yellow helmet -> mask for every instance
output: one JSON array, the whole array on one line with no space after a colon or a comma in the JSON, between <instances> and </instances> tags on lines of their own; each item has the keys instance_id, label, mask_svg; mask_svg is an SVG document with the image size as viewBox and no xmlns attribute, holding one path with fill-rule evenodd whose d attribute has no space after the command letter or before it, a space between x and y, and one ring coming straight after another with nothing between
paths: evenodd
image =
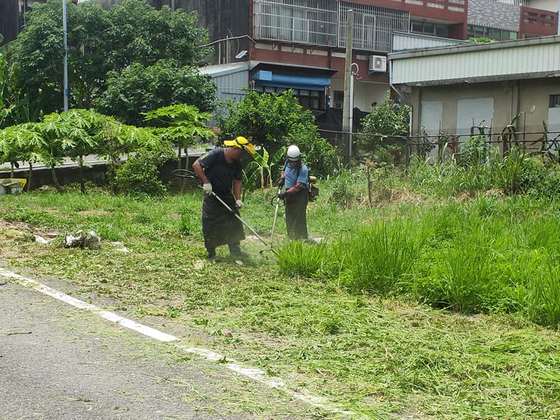
<instances>
[{"instance_id":1,"label":"yellow helmet","mask_svg":"<svg viewBox=\"0 0 560 420\"><path fill-rule=\"evenodd\" d=\"M224 146L229 147L237 148L245 150L249 155L254 156L256 152L256 149L254 145L246 138L242 136L239 136L232 140L229 140L224 142Z\"/></svg>"}]
</instances>

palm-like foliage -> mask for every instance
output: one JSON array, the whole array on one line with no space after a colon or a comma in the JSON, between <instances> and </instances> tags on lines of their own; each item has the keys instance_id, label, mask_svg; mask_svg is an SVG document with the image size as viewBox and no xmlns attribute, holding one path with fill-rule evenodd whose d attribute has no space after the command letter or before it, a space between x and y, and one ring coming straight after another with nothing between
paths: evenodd
<instances>
[{"instance_id":1,"label":"palm-like foliage","mask_svg":"<svg viewBox=\"0 0 560 420\"><path fill-rule=\"evenodd\" d=\"M272 187L273 183L273 175L277 169L281 164L282 159L285 154L285 148L281 148L271 156L265 148L262 148L262 154L257 153L253 156L253 160L246 166L243 172L244 174L244 184L251 188L252 187L259 187L261 188Z\"/></svg>"},{"instance_id":2,"label":"palm-like foliage","mask_svg":"<svg viewBox=\"0 0 560 420\"><path fill-rule=\"evenodd\" d=\"M178 149L178 169L181 170L181 162L182 150L188 151L188 147L194 145L198 139L207 140L215 135L207 126L210 117L209 113L200 112L197 107L191 105L181 104L176 104L151 111L145 114L145 121L150 125L154 127L154 132L160 136L163 140L175 145Z\"/></svg>"},{"instance_id":3,"label":"palm-like foliage","mask_svg":"<svg viewBox=\"0 0 560 420\"><path fill-rule=\"evenodd\" d=\"M85 193L85 187L83 173L85 157L93 154L106 157L109 161L111 175L115 173L115 168L119 163L122 156L143 149L154 151L166 156L172 153L168 141L157 136L150 129L133 127L121 123L115 119L90 110L80 109L74 109L67 112L48 114L40 123L28 123L10 127L0 130L0 163L12 163L12 177L13 169L17 162L27 162L30 168L28 186L31 182L32 170L34 162L41 161L50 168L55 186L61 191L62 188L57 178L55 168L63 162L65 156L79 163L81 189Z\"/></svg>"}]
</instances>

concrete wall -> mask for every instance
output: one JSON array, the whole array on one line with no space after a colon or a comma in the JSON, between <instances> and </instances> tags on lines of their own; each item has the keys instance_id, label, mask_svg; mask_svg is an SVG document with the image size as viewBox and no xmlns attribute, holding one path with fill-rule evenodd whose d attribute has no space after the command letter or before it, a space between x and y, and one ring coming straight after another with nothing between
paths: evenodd
<instances>
[{"instance_id":1,"label":"concrete wall","mask_svg":"<svg viewBox=\"0 0 560 420\"><path fill-rule=\"evenodd\" d=\"M97 164L92 166L84 168L83 176L87 182L91 182L99 186L107 184L107 164ZM73 165L56 168L57 177L61 185L67 185L74 184L79 182L79 170L77 166ZM53 186L51 170L44 167L34 169L31 184L31 189L36 189L45 186ZM169 183L178 182L178 178L174 177L173 172L177 167L177 161L173 160L164 164L160 169L160 179L165 183ZM15 178L28 178L28 170L24 165L14 172ZM189 155L188 162L188 167L191 168L195 160L202 154L196 152L193 156ZM0 179L10 178L10 171L0 171ZM187 164L187 157L182 157L182 168Z\"/></svg>"},{"instance_id":2,"label":"concrete wall","mask_svg":"<svg viewBox=\"0 0 560 420\"><path fill-rule=\"evenodd\" d=\"M520 117L517 127L519 131L532 132L543 132L543 121L548 121L550 95L560 94L560 78L554 79L540 79L465 85L422 87L413 87L408 101L413 107L413 132L418 136L422 131L422 103L430 109L426 112L433 114L437 104L441 102L442 116L440 123L432 121L428 124L424 118L424 125L428 125L432 128L439 125L441 129L451 134L457 133L458 127L458 102L465 99L482 99L492 98L494 105L492 127L492 132L499 134L513 119L519 113Z\"/></svg>"},{"instance_id":3,"label":"concrete wall","mask_svg":"<svg viewBox=\"0 0 560 420\"><path fill-rule=\"evenodd\" d=\"M548 121L549 101L549 95L560 95L560 79L542 79L544 80L526 81L521 83L520 88L520 112L524 113L520 125L521 129L525 126L525 131L543 131L543 121Z\"/></svg>"},{"instance_id":4,"label":"concrete wall","mask_svg":"<svg viewBox=\"0 0 560 420\"><path fill-rule=\"evenodd\" d=\"M468 15L468 23L470 24L501 29L519 32L520 22L520 7L515 5L502 3L495 0L469 0Z\"/></svg>"},{"instance_id":5,"label":"concrete wall","mask_svg":"<svg viewBox=\"0 0 560 420\"><path fill-rule=\"evenodd\" d=\"M358 81L355 82L354 91L354 107L359 109L363 112L371 112L373 103L381 104L383 101L390 88L389 85L381 82ZM331 89L333 96L335 91L344 91L344 79L338 79L332 78Z\"/></svg>"},{"instance_id":6,"label":"concrete wall","mask_svg":"<svg viewBox=\"0 0 560 420\"><path fill-rule=\"evenodd\" d=\"M371 112L373 103L381 104L384 100L386 95L389 91L389 85L358 81L355 83L354 96L354 106L365 112Z\"/></svg>"}]
</instances>

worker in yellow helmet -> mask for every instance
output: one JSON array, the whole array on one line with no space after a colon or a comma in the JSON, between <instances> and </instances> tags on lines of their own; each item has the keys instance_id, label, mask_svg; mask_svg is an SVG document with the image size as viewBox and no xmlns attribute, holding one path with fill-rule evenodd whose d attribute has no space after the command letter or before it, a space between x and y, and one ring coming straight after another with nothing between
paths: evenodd
<instances>
[{"instance_id":1,"label":"worker in yellow helmet","mask_svg":"<svg viewBox=\"0 0 560 420\"><path fill-rule=\"evenodd\" d=\"M231 256L235 258L244 257L239 244L245 237L242 223L222 204L218 200L214 195L216 195L238 214L243 204L241 200L242 181L242 160L244 156L254 157L255 147L246 137L239 137L224 142L224 147L218 147L200 158L193 164L193 170L202 184L205 194L202 213L202 223L205 245L209 259L213 260L216 256L216 247L223 245L228 245Z\"/></svg>"}]
</instances>

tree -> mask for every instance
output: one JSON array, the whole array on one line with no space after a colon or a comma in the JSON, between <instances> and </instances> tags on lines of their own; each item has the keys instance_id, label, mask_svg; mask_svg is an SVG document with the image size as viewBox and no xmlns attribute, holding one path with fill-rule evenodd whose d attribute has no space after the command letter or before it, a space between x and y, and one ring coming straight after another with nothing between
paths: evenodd
<instances>
[{"instance_id":1,"label":"tree","mask_svg":"<svg viewBox=\"0 0 560 420\"><path fill-rule=\"evenodd\" d=\"M67 112L50 114L44 118L44 127L48 127L56 125L58 128L58 141L63 140L63 148L62 153L79 164L79 177L81 192L86 193L83 171L84 167L84 158L89 155L97 153L98 149L99 135L103 122L104 116L98 114L93 111L81 109L73 109Z\"/></svg>"},{"instance_id":2,"label":"tree","mask_svg":"<svg viewBox=\"0 0 560 420\"><path fill-rule=\"evenodd\" d=\"M178 104L160 108L147 113L145 117L146 122L157 127L154 132L164 140L174 145L178 148L178 170L181 170L182 149L186 152L188 161L188 147L194 145L197 139L207 140L214 137L214 133L206 126L211 115L207 113L202 113L194 106L183 104Z\"/></svg>"},{"instance_id":3,"label":"tree","mask_svg":"<svg viewBox=\"0 0 560 420\"><path fill-rule=\"evenodd\" d=\"M42 146L42 137L36 128L36 124L32 123L26 123L14 126L11 126L0 131L0 163L6 162L11 163L11 177L14 178L14 167L20 162L27 162L29 166L27 188L28 191L31 187L33 168L33 164L40 160L40 155L39 151Z\"/></svg>"},{"instance_id":4,"label":"tree","mask_svg":"<svg viewBox=\"0 0 560 420\"><path fill-rule=\"evenodd\" d=\"M361 150L374 155L376 160L395 160L395 156L400 153L403 145L402 137L409 136L410 114L410 107L393 101L388 94L383 103L378 106L362 120L362 134L359 138L359 143Z\"/></svg>"},{"instance_id":5,"label":"tree","mask_svg":"<svg viewBox=\"0 0 560 420\"><path fill-rule=\"evenodd\" d=\"M96 104L98 109L105 114L114 115L126 123L136 125L141 125L144 119L144 114L162 107L175 104L190 104L205 112L213 110L216 91L216 87L209 77L201 74L194 68L184 67L179 67L175 61L163 60L151 66L147 66L137 63L133 64L122 71L110 73L106 92L100 97Z\"/></svg>"},{"instance_id":6,"label":"tree","mask_svg":"<svg viewBox=\"0 0 560 420\"><path fill-rule=\"evenodd\" d=\"M291 91L287 91L280 94L259 93L255 91L249 91L241 102L227 104L225 112L219 119L219 124L223 134L232 138L240 135L252 138L254 142L265 147L271 156L283 156L279 151L290 144L297 144L303 152L313 171L319 174L328 174L333 172L338 165L337 154L334 148L324 139L320 136L312 113L302 107ZM278 162L270 162L272 166L279 167Z\"/></svg>"},{"instance_id":7,"label":"tree","mask_svg":"<svg viewBox=\"0 0 560 420\"><path fill-rule=\"evenodd\" d=\"M77 108L90 108L96 100L106 89L109 72L119 72L134 63L150 66L163 59L173 60L178 68L199 64L209 51L199 47L207 42L207 32L198 26L196 16L181 10L172 12L167 6L157 11L144 0L123 0L109 10L105 10L94 2L68 3L69 74L71 93L71 106ZM62 106L63 52L62 14L59 0L50 0L44 4L36 4L29 13L26 27L9 47L9 60L15 67L16 85L30 101L33 115L43 115L60 110Z\"/></svg>"}]
</instances>

